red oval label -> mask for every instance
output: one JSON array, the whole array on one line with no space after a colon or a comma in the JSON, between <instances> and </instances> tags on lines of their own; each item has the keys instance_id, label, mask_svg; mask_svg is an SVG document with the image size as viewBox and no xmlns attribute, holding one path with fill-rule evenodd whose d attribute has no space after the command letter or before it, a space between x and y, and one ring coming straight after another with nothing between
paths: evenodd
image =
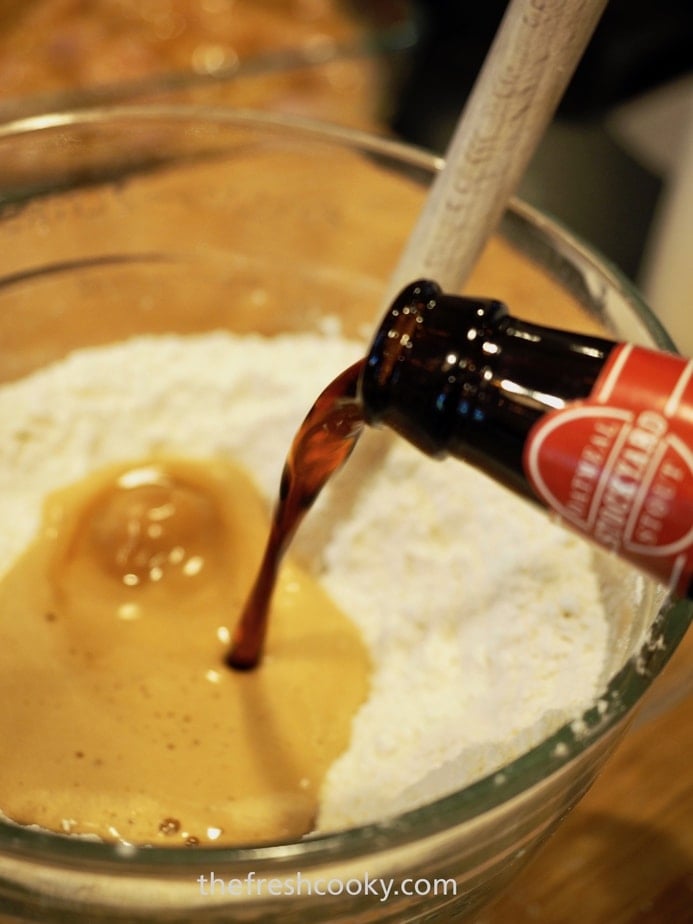
<instances>
[{"instance_id":1,"label":"red oval label","mask_svg":"<svg viewBox=\"0 0 693 924\"><path fill-rule=\"evenodd\" d=\"M687 593L693 572L693 406L691 385L693 364L679 357L665 356L666 370L662 369L663 354L635 347L617 347L597 382L590 399L548 413L532 428L525 446L524 470L537 495L571 526L670 584L679 593Z\"/></svg>"}]
</instances>

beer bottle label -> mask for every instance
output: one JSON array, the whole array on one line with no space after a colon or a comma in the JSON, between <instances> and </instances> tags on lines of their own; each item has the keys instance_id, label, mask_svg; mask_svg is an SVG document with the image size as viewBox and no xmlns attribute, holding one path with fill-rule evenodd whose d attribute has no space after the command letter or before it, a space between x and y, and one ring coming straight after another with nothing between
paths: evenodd
<instances>
[{"instance_id":1,"label":"beer bottle label","mask_svg":"<svg viewBox=\"0 0 693 924\"><path fill-rule=\"evenodd\" d=\"M630 345L618 345L611 353L588 398L547 413L532 428L525 444L523 462L526 476L540 499L569 525L647 571L682 595L690 593L693 571L693 360Z\"/></svg>"}]
</instances>

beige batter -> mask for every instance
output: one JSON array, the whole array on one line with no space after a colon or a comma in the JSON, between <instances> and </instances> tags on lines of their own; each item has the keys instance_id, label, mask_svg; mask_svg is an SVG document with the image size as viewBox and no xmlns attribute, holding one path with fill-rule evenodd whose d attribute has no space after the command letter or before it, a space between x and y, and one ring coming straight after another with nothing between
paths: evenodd
<instances>
[{"instance_id":1,"label":"beige batter","mask_svg":"<svg viewBox=\"0 0 693 924\"><path fill-rule=\"evenodd\" d=\"M281 571L265 660L257 671L236 673L223 665L231 630L255 572L267 531L266 510L245 472L225 462L200 463L164 458L111 467L49 497L40 536L0 584L0 697L13 708L0 710L0 740L7 742L0 765L0 805L11 819L56 830L145 843L245 843L299 837L313 828L321 782L327 769L348 744L351 719L367 695L369 660L355 627L337 610L317 584L289 561Z\"/></svg>"}]
</instances>

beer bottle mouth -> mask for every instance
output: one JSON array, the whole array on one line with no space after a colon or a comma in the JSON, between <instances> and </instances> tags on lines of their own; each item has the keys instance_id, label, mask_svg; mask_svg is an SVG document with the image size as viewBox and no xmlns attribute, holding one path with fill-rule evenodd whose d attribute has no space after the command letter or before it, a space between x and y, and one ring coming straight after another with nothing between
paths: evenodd
<instances>
[{"instance_id":1,"label":"beer bottle mouth","mask_svg":"<svg viewBox=\"0 0 693 924\"><path fill-rule=\"evenodd\" d=\"M490 325L508 312L505 306L496 300L445 295L437 283L420 279L402 290L384 316L366 356L359 386L364 418L369 425L388 426L429 455L444 455L460 399L473 402L480 386L480 373L484 366L483 345Z\"/></svg>"}]
</instances>

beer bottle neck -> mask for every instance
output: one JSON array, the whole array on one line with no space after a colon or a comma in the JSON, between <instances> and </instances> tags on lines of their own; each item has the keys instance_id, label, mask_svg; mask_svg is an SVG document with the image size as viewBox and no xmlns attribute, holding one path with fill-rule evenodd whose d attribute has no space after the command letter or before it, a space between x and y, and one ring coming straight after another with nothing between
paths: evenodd
<instances>
[{"instance_id":1,"label":"beer bottle neck","mask_svg":"<svg viewBox=\"0 0 693 924\"><path fill-rule=\"evenodd\" d=\"M587 396L615 343L606 339L540 326L512 317L502 303L493 300L444 295L435 283L421 281L406 288L396 300L381 324L367 357L361 383L361 396L367 423L387 426L430 455L439 456L449 454L464 459L513 489L534 498L523 471L522 452L527 434L540 415Z\"/></svg>"}]
</instances>

